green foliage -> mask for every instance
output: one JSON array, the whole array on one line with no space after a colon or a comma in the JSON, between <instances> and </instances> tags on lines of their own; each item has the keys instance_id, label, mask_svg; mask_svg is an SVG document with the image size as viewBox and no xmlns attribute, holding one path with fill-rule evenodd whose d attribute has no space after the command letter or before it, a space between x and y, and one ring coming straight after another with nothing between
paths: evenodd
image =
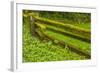
<instances>
[{"instance_id":1,"label":"green foliage","mask_svg":"<svg viewBox=\"0 0 100 73\"><path fill-rule=\"evenodd\" d=\"M45 38L41 40L40 37L36 37L34 34L33 36L31 31L30 33L30 25L29 18L27 17L29 13L33 13L37 16L43 17L66 23L71 23L75 22L75 26L83 27L87 29L90 29L90 14L86 13L71 13L67 12L69 13L59 12L49 12L35 11L27 10L23 10L23 58L23 62L41 62L52 61L56 61L73 60L80 60L89 59L85 57L87 56L80 55L76 53L71 51L68 47L67 44L63 47L59 45L55 44L56 43L60 42L57 40L51 41L53 40L46 40ZM67 43L74 44L74 45L79 47L84 51L89 52L87 53L91 53L91 50L90 43L85 42L68 36L62 35L59 34L48 30L46 30L45 33L58 39L63 41ZM42 28L45 29L47 28L41 25ZM25 14L27 15L24 16L24 14ZM82 24L87 24L85 25ZM88 28L87 26L88 24ZM40 31L39 29L38 31Z\"/></svg>"},{"instance_id":2,"label":"green foliage","mask_svg":"<svg viewBox=\"0 0 100 73\"><path fill-rule=\"evenodd\" d=\"M73 22L78 24L83 23L87 23L91 21L90 16L91 18L91 14L89 13L84 13L70 12L57 12L43 11L39 11L40 17L43 17L48 18L53 20L57 20L63 22L67 23L65 22L70 23L72 23Z\"/></svg>"},{"instance_id":3,"label":"green foliage","mask_svg":"<svg viewBox=\"0 0 100 73\"><path fill-rule=\"evenodd\" d=\"M39 40L38 37L35 37L31 35L29 27L29 23L26 19L25 21L26 21L23 25L23 62L38 62L53 61L57 61L72 60L81 60L79 59L83 60L87 58L85 56L81 56L75 53L70 51L69 49L61 47L62 46L56 45L52 42L50 41L48 42L44 40L44 41Z\"/></svg>"}]
</instances>

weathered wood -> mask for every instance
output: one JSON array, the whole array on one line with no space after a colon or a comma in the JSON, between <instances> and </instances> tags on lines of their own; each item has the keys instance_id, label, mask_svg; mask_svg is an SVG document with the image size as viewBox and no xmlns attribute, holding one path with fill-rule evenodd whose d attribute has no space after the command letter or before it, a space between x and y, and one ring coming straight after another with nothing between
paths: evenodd
<instances>
[{"instance_id":1,"label":"weathered wood","mask_svg":"<svg viewBox=\"0 0 100 73\"><path fill-rule=\"evenodd\" d=\"M91 39L85 36L81 36L83 35L73 33L65 30L61 28L58 28L48 25L35 22L35 24L39 27L43 28L43 26L46 30L46 28L52 31L63 34L64 35L65 35L79 39L87 42L92 42L89 40Z\"/></svg>"}]
</instances>

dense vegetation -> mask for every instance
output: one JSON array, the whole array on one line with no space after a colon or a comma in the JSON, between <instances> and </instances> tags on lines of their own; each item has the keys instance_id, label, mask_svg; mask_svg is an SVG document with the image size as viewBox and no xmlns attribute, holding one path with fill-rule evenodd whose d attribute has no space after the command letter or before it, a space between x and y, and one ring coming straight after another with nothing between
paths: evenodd
<instances>
[{"instance_id":1,"label":"dense vegetation","mask_svg":"<svg viewBox=\"0 0 100 73\"><path fill-rule=\"evenodd\" d=\"M90 24L91 20L90 19L91 15L88 13L82 13L66 12L57 12L41 11L36 11L24 10L23 13L23 62L38 62L51 61L55 61L72 60L79 60L90 59L86 57L87 56L81 55L75 52L70 50L70 48L66 46L67 44L65 46L59 45L56 44L57 40L51 41L53 40L48 39L44 38L46 39L42 39L37 35L32 35L31 29L30 26L30 21L28 16L26 17L25 18L24 14L28 15L28 13L34 13L40 17L41 17L57 21L62 22L66 24L66 23L70 25L78 26L80 29L80 27L84 29L85 31L85 29L90 31ZM46 34L50 36L58 39L59 40L63 41L67 43L67 42L71 44L75 44L74 45L89 53L91 53L91 47L90 42L83 41L79 39L75 38L72 36L66 35L66 36L49 30L48 28L45 32Z\"/></svg>"}]
</instances>

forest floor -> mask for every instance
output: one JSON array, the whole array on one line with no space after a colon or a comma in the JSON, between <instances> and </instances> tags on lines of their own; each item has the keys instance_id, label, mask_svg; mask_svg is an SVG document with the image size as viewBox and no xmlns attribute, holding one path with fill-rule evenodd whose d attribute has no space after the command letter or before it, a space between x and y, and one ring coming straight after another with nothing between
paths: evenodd
<instances>
[{"instance_id":1,"label":"forest floor","mask_svg":"<svg viewBox=\"0 0 100 73\"><path fill-rule=\"evenodd\" d=\"M58 61L73 60L85 60L88 58L84 57L86 56L80 55L72 51L67 47L64 47L54 44L55 43L49 40L49 41L44 40L40 40L39 37L34 36L33 34L33 37L30 31L29 21L26 19L23 24L23 62L43 62L54 61ZM85 42L80 40L75 39L68 36L63 36L56 33L50 32L51 31L46 31L46 32L48 35L57 36L58 38L59 39L69 42L81 47L86 50L89 51L90 51L91 46L90 43ZM87 24L73 24L73 25L83 28L91 30L89 29L91 28L89 23L85 23ZM90 48L88 49L85 48Z\"/></svg>"}]
</instances>

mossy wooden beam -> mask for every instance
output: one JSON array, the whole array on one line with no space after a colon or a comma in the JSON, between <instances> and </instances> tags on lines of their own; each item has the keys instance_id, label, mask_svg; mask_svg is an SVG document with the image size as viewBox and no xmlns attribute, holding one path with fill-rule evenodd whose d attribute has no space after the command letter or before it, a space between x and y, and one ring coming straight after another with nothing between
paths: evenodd
<instances>
[{"instance_id":1,"label":"mossy wooden beam","mask_svg":"<svg viewBox=\"0 0 100 73\"><path fill-rule=\"evenodd\" d=\"M77 38L84 41L89 42L91 42L89 37L87 36L83 36L79 34L71 33L73 32L65 31L64 29L60 28L58 28L48 25L35 22L35 23L38 27L45 28L46 29L47 27L47 29L55 32L60 33L64 35L67 35L71 37Z\"/></svg>"},{"instance_id":2,"label":"mossy wooden beam","mask_svg":"<svg viewBox=\"0 0 100 73\"><path fill-rule=\"evenodd\" d=\"M78 54L83 55L87 57L89 60L91 57L91 55L87 52L80 49L82 48L79 48L72 44L66 43L53 37L54 36L50 36L45 33L45 31L41 30L43 31L41 31L43 35L44 35L53 41L57 40L58 42L55 43L57 44L61 44L59 45L66 46L67 44L67 48L68 46L70 50L77 53Z\"/></svg>"}]
</instances>

